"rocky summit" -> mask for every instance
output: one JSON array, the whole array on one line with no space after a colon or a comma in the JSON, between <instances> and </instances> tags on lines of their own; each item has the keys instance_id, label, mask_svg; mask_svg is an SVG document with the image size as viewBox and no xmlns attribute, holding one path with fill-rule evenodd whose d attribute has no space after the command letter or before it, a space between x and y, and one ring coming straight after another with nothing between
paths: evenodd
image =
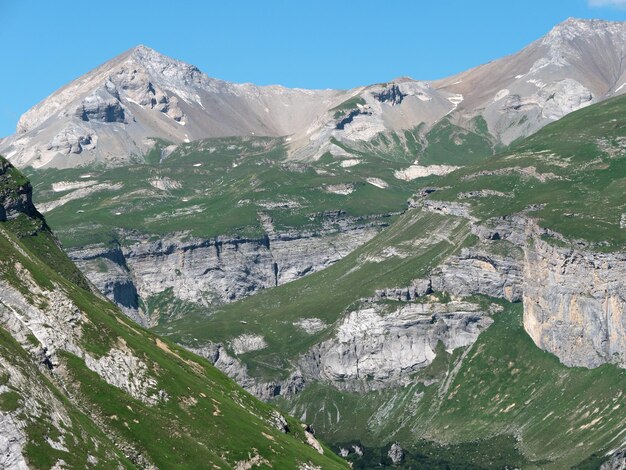
<instances>
[{"instance_id":1,"label":"rocky summit","mask_svg":"<svg viewBox=\"0 0 626 470\"><path fill-rule=\"evenodd\" d=\"M350 90L309 90L224 82L144 46L135 47L62 88L21 116L16 132L0 142L0 225L0 468L325 468L617 469L626 467L626 96L626 23L569 19L517 53L439 81L403 78Z\"/></svg>"},{"instance_id":2,"label":"rocky summit","mask_svg":"<svg viewBox=\"0 0 626 470\"><path fill-rule=\"evenodd\" d=\"M622 60L626 49L626 25L607 21L569 19L518 53L445 79L429 82L400 78L387 83L365 86L349 90L311 90L232 83L208 77L196 67L165 56L143 45L133 48L65 86L28 111L20 118L15 134L0 142L0 152L18 166L69 168L97 162L120 165L141 157L153 147L155 137L176 144L204 138L230 136L273 136L288 139L290 157L307 160L319 158L327 152L339 156L345 152L344 145L360 148L372 143L383 153L396 146L411 151L411 135L427 140L428 131L437 130L445 123L456 130L445 138L455 143L483 130L490 147L512 142L573 111L622 93L626 82L626 70Z\"/></svg>"}]
</instances>

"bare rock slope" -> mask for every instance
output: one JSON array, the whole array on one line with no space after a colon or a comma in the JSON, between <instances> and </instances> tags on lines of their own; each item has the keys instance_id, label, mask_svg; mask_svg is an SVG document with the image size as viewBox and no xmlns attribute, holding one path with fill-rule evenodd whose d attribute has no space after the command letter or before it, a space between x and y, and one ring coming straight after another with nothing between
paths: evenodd
<instances>
[{"instance_id":1,"label":"bare rock slope","mask_svg":"<svg viewBox=\"0 0 626 470\"><path fill-rule=\"evenodd\" d=\"M355 147L391 132L403 140L404 132L419 129L420 145L427 146L426 132L445 119L462 129L475 128L477 117L483 119L494 144L507 143L533 132L572 111L623 92L625 83L626 23L570 19L552 29L545 37L534 42L518 53L443 80L426 82L403 78L386 83L346 90L313 90L231 83L209 77L193 66L164 56L144 46L139 46L122 54L60 89L25 113L20 120L15 134L0 141L0 151L19 167L73 167L95 162L118 164L140 157L153 147L155 137L174 144L207 137L260 135L286 137L293 158L315 159L327 152L340 156L346 152L336 141ZM457 135L449 137L456 145L460 142Z\"/></svg>"}]
</instances>

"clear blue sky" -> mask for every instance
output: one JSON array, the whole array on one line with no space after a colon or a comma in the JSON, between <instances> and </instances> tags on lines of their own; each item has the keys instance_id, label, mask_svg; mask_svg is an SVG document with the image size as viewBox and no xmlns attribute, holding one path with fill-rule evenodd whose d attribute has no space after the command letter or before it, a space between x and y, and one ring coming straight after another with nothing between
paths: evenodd
<instances>
[{"instance_id":1,"label":"clear blue sky","mask_svg":"<svg viewBox=\"0 0 626 470\"><path fill-rule=\"evenodd\" d=\"M517 51L569 16L626 21L626 0L317 0L313 1L285 0L204 0L151 1L135 0L74 1L68 0L0 0L0 56L3 62L0 74L0 136L11 134L21 114L62 85L137 44L145 44L163 53L194 64L211 76L232 81L314 88L346 88L383 81L405 75L418 79L433 79L446 76Z\"/></svg>"}]
</instances>

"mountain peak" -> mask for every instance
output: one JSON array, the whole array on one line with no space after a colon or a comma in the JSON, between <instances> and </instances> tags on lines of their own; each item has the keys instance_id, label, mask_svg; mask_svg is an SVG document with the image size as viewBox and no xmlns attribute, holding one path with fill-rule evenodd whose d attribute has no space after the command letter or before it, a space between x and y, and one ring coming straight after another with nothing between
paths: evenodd
<instances>
[{"instance_id":1,"label":"mountain peak","mask_svg":"<svg viewBox=\"0 0 626 470\"><path fill-rule=\"evenodd\" d=\"M572 40L582 36L588 36L606 34L619 34L626 35L626 22L611 21L596 19L583 19L571 17L556 25L544 38L544 42L553 42L556 40Z\"/></svg>"},{"instance_id":2,"label":"mountain peak","mask_svg":"<svg viewBox=\"0 0 626 470\"><path fill-rule=\"evenodd\" d=\"M167 69L179 69L184 70L187 72L200 72L200 70L194 65L175 59L147 46L141 44L132 48L124 54L122 56L126 55L130 59L158 73L162 73Z\"/></svg>"}]
</instances>

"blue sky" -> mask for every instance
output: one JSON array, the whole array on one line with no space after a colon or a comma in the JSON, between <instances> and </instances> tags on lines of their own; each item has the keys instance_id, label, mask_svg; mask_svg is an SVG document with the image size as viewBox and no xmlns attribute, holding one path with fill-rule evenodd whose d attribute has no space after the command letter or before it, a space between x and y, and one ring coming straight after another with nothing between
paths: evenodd
<instances>
[{"instance_id":1,"label":"blue sky","mask_svg":"<svg viewBox=\"0 0 626 470\"><path fill-rule=\"evenodd\" d=\"M137 44L145 44L163 53L194 64L211 76L232 81L314 88L346 88L383 81L406 75L419 79L433 79L446 76L517 51L569 16L626 21L626 0L344 0L289 1L285 0L172 1L114 0L99 1L43 0L0 0L0 55L3 65L0 75L0 136L11 134L21 114L62 85Z\"/></svg>"}]
</instances>

